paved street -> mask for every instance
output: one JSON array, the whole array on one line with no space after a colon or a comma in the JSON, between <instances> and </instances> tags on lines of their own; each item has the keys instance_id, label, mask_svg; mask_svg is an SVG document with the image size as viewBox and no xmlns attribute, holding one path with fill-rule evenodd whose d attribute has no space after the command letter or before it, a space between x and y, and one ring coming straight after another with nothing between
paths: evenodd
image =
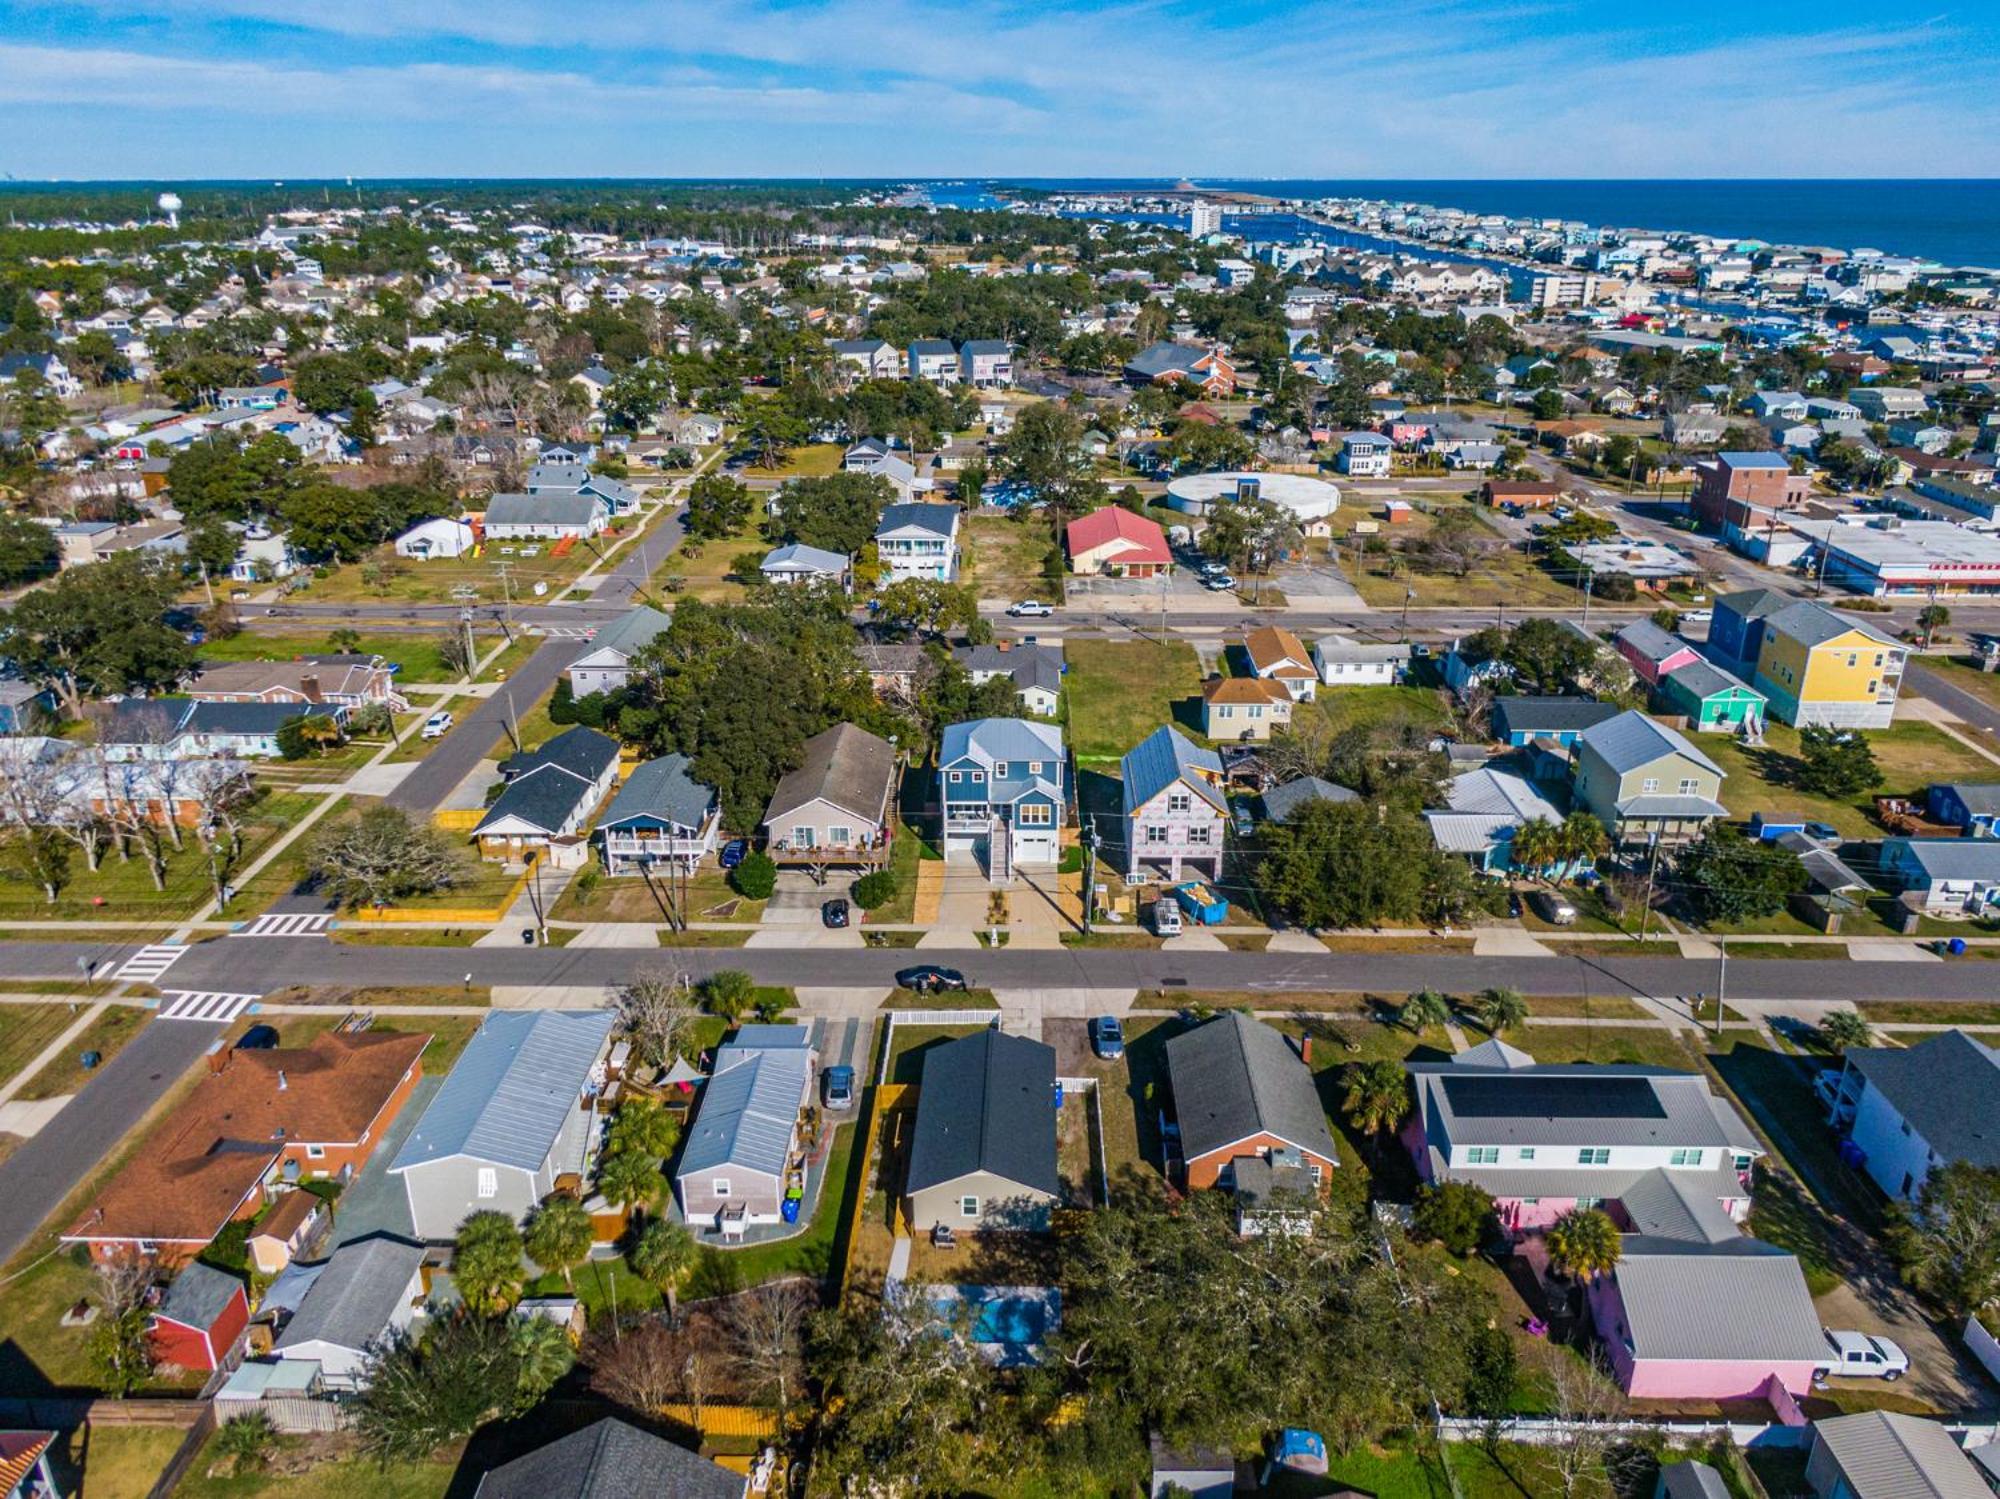
<instances>
[{"instance_id":1,"label":"paved street","mask_svg":"<svg viewBox=\"0 0 2000 1499\"><path fill-rule=\"evenodd\" d=\"M1718 964L1704 959L1603 956L1496 956L1459 953L1258 953L1008 947L1000 951L967 950L957 964L976 986L1030 989L1173 989L1291 992L1405 992L1429 986L1462 993L1504 983L1531 995L1682 995L1715 990ZM613 986L643 967L670 964L699 977L725 968L746 970L761 984L888 988L896 971L918 960L910 951L790 947L661 949L356 947L308 937L210 941L195 946L174 968L175 987L226 992L269 992L281 983L356 986L453 986L470 974L472 984L518 987ZM1888 998L2000 1000L2000 964L1975 960L1928 962L1734 958L1728 965L1727 992L1732 999L1821 1000ZM102 945L20 941L0 945L0 978L60 978L74 973L78 954L102 955Z\"/></svg>"},{"instance_id":2,"label":"paved street","mask_svg":"<svg viewBox=\"0 0 2000 1499\"><path fill-rule=\"evenodd\" d=\"M441 741L435 746L385 799L389 805L425 815L435 810L505 732L510 712L516 717L528 711L553 685L560 673L587 648L587 642L571 639L552 639L543 644L510 678L502 689L485 698Z\"/></svg>"},{"instance_id":3,"label":"paved street","mask_svg":"<svg viewBox=\"0 0 2000 1499\"><path fill-rule=\"evenodd\" d=\"M226 1030L227 1026L177 1021L151 1021L99 1071L71 1103L0 1166L0 1265L11 1259L78 1184L86 1180L104 1157Z\"/></svg>"}]
</instances>

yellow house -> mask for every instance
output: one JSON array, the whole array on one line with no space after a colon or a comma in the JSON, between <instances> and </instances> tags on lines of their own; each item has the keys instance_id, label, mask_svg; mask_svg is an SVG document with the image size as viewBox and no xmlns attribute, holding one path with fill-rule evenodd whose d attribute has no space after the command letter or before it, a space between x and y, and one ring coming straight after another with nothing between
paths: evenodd
<instances>
[{"instance_id":1,"label":"yellow house","mask_svg":"<svg viewBox=\"0 0 2000 1499\"><path fill-rule=\"evenodd\" d=\"M1753 684L1768 696L1771 715L1794 726L1819 725L1847 728L1881 728L1891 723L1907 656L1906 648L1875 628L1845 618L1817 604L1799 600L1763 617Z\"/></svg>"}]
</instances>

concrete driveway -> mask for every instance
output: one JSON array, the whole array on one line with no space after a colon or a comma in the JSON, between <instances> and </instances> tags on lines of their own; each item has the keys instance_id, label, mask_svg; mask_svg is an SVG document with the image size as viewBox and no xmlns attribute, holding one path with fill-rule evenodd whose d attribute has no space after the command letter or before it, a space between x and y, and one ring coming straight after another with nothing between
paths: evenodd
<instances>
[{"instance_id":1,"label":"concrete driveway","mask_svg":"<svg viewBox=\"0 0 2000 1499\"><path fill-rule=\"evenodd\" d=\"M860 948L865 945L858 927L828 928L823 924L822 907L825 901L844 895L845 885L839 878L832 878L823 886L815 883L805 871L780 870L777 885L760 918L759 929L745 942L747 947L807 947ZM850 912L851 921L858 919L859 912Z\"/></svg>"}]
</instances>

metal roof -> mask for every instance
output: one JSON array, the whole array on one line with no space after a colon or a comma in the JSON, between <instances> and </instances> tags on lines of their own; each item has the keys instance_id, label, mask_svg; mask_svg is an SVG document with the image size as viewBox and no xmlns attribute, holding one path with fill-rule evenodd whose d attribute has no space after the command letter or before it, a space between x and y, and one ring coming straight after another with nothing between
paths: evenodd
<instances>
[{"instance_id":1,"label":"metal roof","mask_svg":"<svg viewBox=\"0 0 2000 1499\"><path fill-rule=\"evenodd\" d=\"M1897 1412L1872 1411L1815 1422L1815 1444L1827 1450L1859 1499L1992 1499L1991 1493L1966 1455L1942 1424Z\"/></svg>"},{"instance_id":2,"label":"metal roof","mask_svg":"<svg viewBox=\"0 0 2000 1499\"><path fill-rule=\"evenodd\" d=\"M1679 733L1634 710L1628 710L1584 730L1579 742L1594 752L1621 776L1668 755L1679 754L1719 776L1725 775L1721 767Z\"/></svg>"},{"instance_id":3,"label":"metal roof","mask_svg":"<svg viewBox=\"0 0 2000 1499\"><path fill-rule=\"evenodd\" d=\"M791 1150L794 1129L809 1079L811 1056L803 1044L807 1029L801 1026L745 1027L743 1032L768 1030L799 1033L799 1045L776 1049L760 1046L756 1035L720 1048L702 1095L701 1107L686 1140L677 1174L683 1178L724 1165L739 1166L781 1181Z\"/></svg>"},{"instance_id":4,"label":"metal roof","mask_svg":"<svg viewBox=\"0 0 2000 1499\"><path fill-rule=\"evenodd\" d=\"M1984 881L2000 879L2000 840L1948 837L1944 838L1895 838L1883 840L1882 849L1884 867L1893 868L1901 861L1891 861L1891 849L1906 850L1910 858L1928 879Z\"/></svg>"},{"instance_id":5,"label":"metal roof","mask_svg":"<svg viewBox=\"0 0 2000 1499\"><path fill-rule=\"evenodd\" d=\"M846 572L848 565L847 555L826 549L795 542L780 546L769 552L760 562L760 571L789 570L809 571L838 577Z\"/></svg>"},{"instance_id":6,"label":"metal roof","mask_svg":"<svg viewBox=\"0 0 2000 1499\"><path fill-rule=\"evenodd\" d=\"M1051 1198L1061 1190L1056 1161L1055 1053L1049 1045L990 1028L936 1047L925 1054L915 1129L905 1186L911 1193L955 1181L983 1171Z\"/></svg>"},{"instance_id":7,"label":"metal roof","mask_svg":"<svg viewBox=\"0 0 2000 1499\"><path fill-rule=\"evenodd\" d=\"M1063 760L1063 735L1059 726L1014 718L989 718L948 725L943 732L937 763L943 768L965 758L985 764L1000 762Z\"/></svg>"},{"instance_id":8,"label":"metal roof","mask_svg":"<svg viewBox=\"0 0 2000 1499\"><path fill-rule=\"evenodd\" d=\"M1266 1131L1329 1162L1338 1158L1311 1071L1281 1032L1247 1015L1231 1011L1167 1042L1167 1056L1184 1158L1191 1160Z\"/></svg>"},{"instance_id":9,"label":"metal roof","mask_svg":"<svg viewBox=\"0 0 2000 1499\"><path fill-rule=\"evenodd\" d=\"M878 538L892 535L901 530L916 530L947 538L956 531L959 513L956 505L921 502L889 504L883 509L875 534Z\"/></svg>"},{"instance_id":10,"label":"metal roof","mask_svg":"<svg viewBox=\"0 0 2000 1499\"><path fill-rule=\"evenodd\" d=\"M1806 1362L1824 1359L1827 1351L1819 1318L1795 1256L1747 1236L1701 1248L1676 1240L1627 1235L1614 1275L1635 1357L1662 1360Z\"/></svg>"},{"instance_id":11,"label":"metal roof","mask_svg":"<svg viewBox=\"0 0 2000 1499\"><path fill-rule=\"evenodd\" d=\"M393 1173L458 1155L532 1171L541 1168L604 1050L616 1019L614 1012L539 1010L488 1014L389 1168Z\"/></svg>"},{"instance_id":12,"label":"metal roof","mask_svg":"<svg viewBox=\"0 0 2000 1499\"><path fill-rule=\"evenodd\" d=\"M598 497L584 493L551 491L539 494L496 494L490 497L484 515L484 524L489 530L496 525L587 525L595 515L605 510L605 503Z\"/></svg>"},{"instance_id":13,"label":"metal roof","mask_svg":"<svg viewBox=\"0 0 2000 1499\"><path fill-rule=\"evenodd\" d=\"M1898 643L1874 627L1859 620L1845 617L1810 601L1798 600L1765 616L1764 625L1767 636L1774 632L1799 642L1809 649L1851 633L1859 633L1876 644L1899 649Z\"/></svg>"},{"instance_id":14,"label":"metal roof","mask_svg":"<svg viewBox=\"0 0 2000 1499\"><path fill-rule=\"evenodd\" d=\"M598 628L586 649L586 655L609 650L628 658L671 626L671 617L649 606L640 605L607 624Z\"/></svg>"},{"instance_id":15,"label":"metal roof","mask_svg":"<svg viewBox=\"0 0 2000 1499\"><path fill-rule=\"evenodd\" d=\"M1359 795L1350 789L1316 776L1303 776L1271 788L1261 793L1261 802L1266 820L1283 824L1310 802L1320 800L1339 803L1359 801Z\"/></svg>"},{"instance_id":16,"label":"metal roof","mask_svg":"<svg viewBox=\"0 0 2000 1499\"><path fill-rule=\"evenodd\" d=\"M1731 691L1747 694L1765 702L1765 695L1733 675L1704 658L1672 668L1666 675L1665 681L1670 687L1687 693L1699 701Z\"/></svg>"},{"instance_id":17,"label":"metal roof","mask_svg":"<svg viewBox=\"0 0 2000 1499\"><path fill-rule=\"evenodd\" d=\"M1508 818L1517 823L1538 819L1561 821L1564 813L1531 782L1518 774L1484 766L1453 778L1446 785L1446 804L1450 812L1486 814Z\"/></svg>"},{"instance_id":18,"label":"metal roof","mask_svg":"<svg viewBox=\"0 0 2000 1499\"><path fill-rule=\"evenodd\" d=\"M1846 1054L1846 1063L1876 1088L1939 1158L1949 1161L1966 1160L1980 1166L2000 1166L2000 1053L1960 1030L1950 1030L1905 1048L1851 1048Z\"/></svg>"},{"instance_id":19,"label":"metal roof","mask_svg":"<svg viewBox=\"0 0 2000 1499\"><path fill-rule=\"evenodd\" d=\"M1615 640L1636 651L1647 660L1657 664L1681 652L1694 649L1688 642L1646 619L1634 621L1618 631Z\"/></svg>"},{"instance_id":20,"label":"metal roof","mask_svg":"<svg viewBox=\"0 0 2000 1499\"><path fill-rule=\"evenodd\" d=\"M349 1242L336 1249L273 1347L280 1352L312 1341L360 1351L369 1349L387 1330L424 1258L423 1245L385 1235Z\"/></svg>"},{"instance_id":21,"label":"metal roof","mask_svg":"<svg viewBox=\"0 0 2000 1499\"><path fill-rule=\"evenodd\" d=\"M1227 809L1220 782L1224 773L1220 757L1215 751L1195 745L1172 726L1161 726L1124 755L1121 761L1123 812L1128 816L1176 783L1185 785L1219 812Z\"/></svg>"}]
</instances>

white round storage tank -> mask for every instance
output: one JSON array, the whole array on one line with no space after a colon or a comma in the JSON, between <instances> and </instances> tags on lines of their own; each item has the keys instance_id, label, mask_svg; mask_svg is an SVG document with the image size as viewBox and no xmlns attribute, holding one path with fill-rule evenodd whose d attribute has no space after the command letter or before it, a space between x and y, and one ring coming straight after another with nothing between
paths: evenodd
<instances>
[{"instance_id":1,"label":"white round storage tank","mask_svg":"<svg viewBox=\"0 0 2000 1499\"><path fill-rule=\"evenodd\" d=\"M1289 509L1303 523L1333 515L1340 503L1340 490L1332 483L1302 474L1230 472L1185 475L1169 482L1166 503L1172 508L1195 515L1205 515L1214 503L1253 493Z\"/></svg>"}]
</instances>

